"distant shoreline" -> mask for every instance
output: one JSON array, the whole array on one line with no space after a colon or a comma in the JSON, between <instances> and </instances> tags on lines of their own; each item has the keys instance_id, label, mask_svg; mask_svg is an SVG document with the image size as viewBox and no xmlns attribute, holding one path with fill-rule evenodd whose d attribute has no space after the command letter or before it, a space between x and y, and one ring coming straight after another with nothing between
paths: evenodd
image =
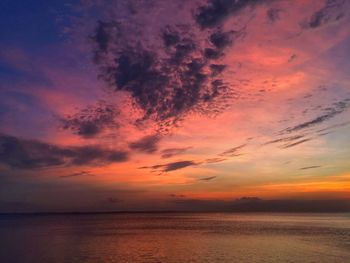
<instances>
[{"instance_id":1,"label":"distant shoreline","mask_svg":"<svg viewBox=\"0 0 350 263\"><path fill-rule=\"evenodd\" d=\"M195 209L189 209L186 207L188 203L192 204L192 200L181 200L177 203L185 205L175 210L135 210L118 210L82 211L24 211L19 209L16 211L12 211L9 209L5 212L0 212L0 216L9 215L82 215L113 214L160 214L199 213L279 213L328 213L350 213L350 200L264 200L256 198L242 198L229 202L225 201L225 202L206 200L199 202L195 202L196 206Z\"/></svg>"}]
</instances>

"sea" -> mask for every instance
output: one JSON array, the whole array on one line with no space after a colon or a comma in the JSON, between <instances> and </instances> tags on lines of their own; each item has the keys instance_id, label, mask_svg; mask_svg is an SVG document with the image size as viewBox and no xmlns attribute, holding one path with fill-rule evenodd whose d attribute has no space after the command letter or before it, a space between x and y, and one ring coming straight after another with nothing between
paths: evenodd
<instances>
[{"instance_id":1,"label":"sea","mask_svg":"<svg viewBox=\"0 0 350 263\"><path fill-rule=\"evenodd\" d=\"M262 263L286 262L293 263L350 263L350 213L318 214L238 213L114 213L106 214L100 213L94 214L83 214L12 215L0 215L0 263L42 263L121 262L197 263L208 262L233 263L237 262Z\"/></svg>"}]
</instances>

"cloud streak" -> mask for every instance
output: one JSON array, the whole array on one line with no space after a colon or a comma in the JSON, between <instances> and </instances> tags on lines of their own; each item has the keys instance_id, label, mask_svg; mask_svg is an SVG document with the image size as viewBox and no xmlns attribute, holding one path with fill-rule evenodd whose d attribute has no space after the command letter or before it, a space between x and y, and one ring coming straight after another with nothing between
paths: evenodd
<instances>
[{"instance_id":1,"label":"cloud streak","mask_svg":"<svg viewBox=\"0 0 350 263\"><path fill-rule=\"evenodd\" d=\"M82 172L77 172L65 175L61 175L60 178L70 178L74 177L87 176L96 176L89 171L80 171Z\"/></svg>"},{"instance_id":2,"label":"cloud streak","mask_svg":"<svg viewBox=\"0 0 350 263\"><path fill-rule=\"evenodd\" d=\"M305 170L314 169L322 167L323 166L306 166L308 167L303 167L299 169L301 170Z\"/></svg>"},{"instance_id":3,"label":"cloud streak","mask_svg":"<svg viewBox=\"0 0 350 263\"><path fill-rule=\"evenodd\" d=\"M219 154L220 156L224 156L233 157L242 155L239 151L245 147L246 147L246 144L242 144L242 145L237 146L229 149Z\"/></svg>"},{"instance_id":4,"label":"cloud streak","mask_svg":"<svg viewBox=\"0 0 350 263\"><path fill-rule=\"evenodd\" d=\"M192 148L193 147L186 147L182 148L171 148L162 150L161 154L162 152L161 158L165 158L163 159L174 157L172 156L176 156L184 153L188 150Z\"/></svg>"},{"instance_id":5,"label":"cloud streak","mask_svg":"<svg viewBox=\"0 0 350 263\"><path fill-rule=\"evenodd\" d=\"M158 149L158 144L161 138L157 135L150 135L142 138L137 141L129 143L129 148L137 151L150 154L156 152Z\"/></svg>"},{"instance_id":6,"label":"cloud streak","mask_svg":"<svg viewBox=\"0 0 350 263\"><path fill-rule=\"evenodd\" d=\"M64 147L33 140L26 140L7 135L0 135L0 163L5 164L13 168L24 169L35 169L62 166L95 166L128 161L129 157L127 151L121 151L105 149L98 146Z\"/></svg>"},{"instance_id":7,"label":"cloud streak","mask_svg":"<svg viewBox=\"0 0 350 263\"><path fill-rule=\"evenodd\" d=\"M211 176L209 177L201 178L198 180L203 181L210 181L216 178L218 176Z\"/></svg>"},{"instance_id":8,"label":"cloud streak","mask_svg":"<svg viewBox=\"0 0 350 263\"><path fill-rule=\"evenodd\" d=\"M167 163L165 164L161 164L150 166L140 167L140 169L145 169L160 170L163 172L168 172L177 170L185 168L191 166L196 166L200 164L191 160L186 160L184 161L180 161Z\"/></svg>"},{"instance_id":9,"label":"cloud streak","mask_svg":"<svg viewBox=\"0 0 350 263\"><path fill-rule=\"evenodd\" d=\"M350 99L344 99L346 100L339 101L333 104L333 106L325 109L326 113L319 116L311 120L286 129L281 133L286 133L297 132L304 129L310 128L323 123L327 121L344 112L349 107L349 103Z\"/></svg>"}]
</instances>

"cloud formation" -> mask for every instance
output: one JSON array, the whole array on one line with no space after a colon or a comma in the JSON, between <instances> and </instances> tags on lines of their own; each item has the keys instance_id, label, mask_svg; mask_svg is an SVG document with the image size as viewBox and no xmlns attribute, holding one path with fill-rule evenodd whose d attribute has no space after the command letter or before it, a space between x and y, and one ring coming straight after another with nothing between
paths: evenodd
<instances>
[{"instance_id":1,"label":"cloud formation","mask_svg":"<svg viewBox=\"0 0 350 263\"><path fill-rule=\"evenodd\" d=\"M60 178L69 178L73 177L88 176L96 176L89 171L79 171L81 172L77 172L65 175L61 175Z\"/></svg>"},{"instance_id":2,"label":"cloud formation","mask_svg":"<svg viewBox=\"0 0 350 263\"><path fill-rule=\"evenodd\" d=\"M298 145L309 141L313 139L309 138L306 138L306 139L299 140L295 142L282 145L281 148L285 149L293 147Z\"/></svg>"},{"instance_id":3,"label":"cloud formation","mask_svg":"<svg viewBox=\"0 0 350 263\"><path fill-rule=\"evenodd\" d=\"M158 144L161 138L157 135L150 135L142 138L137 141L129 143L129 148L137 151L150 154L156 152L158 149Z\"/></svg>"},{"instance_id":4,"label":"cloud formation","mask_svg":"<svg viewBox=\"0 0 350 263\"><path fill-rule=\"evenodd\" d=\"M0 135L0 163L5 164L13 168L24 169L34 169L61 166L87 166L104 165L112 163L124 162L128 160L128 153L125 151L121 151L105 149L97 146L65 147L55 145L33 140L26 140L7 135Z\"/></svg>"},{"instance_id":5,"label":"cloud formation","mask_svg":"<svg viewBox=\"0 0 350 263\"><path fill-rule=\"evenodd\" d=\"M299 169L301 170L307 170L312 169L319 168L322 166L306 166L308 167L303 167Z\"/></svg>"},{"instance_id":6,"label":"cloud formation","mask_svg":"<svg viewBox=\"0 0 350 263\"><path fill-rule=\"evenodd\" d=\"M224 156L233 157L242 155L239 151L245 147L246 145L247 144L244 144L237 146L229 149L219 154L220 156Z\"/></svg>"},{"instance_id":7,"label":"cloud formation","mask_svg":"<svg viewBox=\"0 0 350 263\"><path fill-rule=\"evenodd\" d=\"M225 158L209 158L205 160L205 163L210 164L222 162L226 160Z\"/></svg>"},{"instance_id":8,"label":"cloud formation","mask_svg":"<svg viewBox=\"0 0 350 263\"><path fill-rule=\"evenodd\" d=\"M170 158L174 156L179 155L185 152L190 149L192 148L190 147L186 147L182 148L171 148L165 149L161 151L161 158Z\"/></svg>"},{"instance_id":9,"label":"cloud formation","mask_svg":"<svg viewBox=\"0 0 350 263\"><path fill-rule=\"evenodd\" d=\"M118 126L116 119L119 113L113 105L108 104L104 101L100 101L95 105L90 105L78 112L73 115L68 115L64 117L60 118L61 125L62 129L71 131L75 134L80 136L84 138L92 138L102 133L105 129L110 128L117 128Z\"/></svg>"},{"instance_id":10,"label":"cloud formation","mask_svg":"<svg viewBox=\"0 0 350 263\"><path fill-rule=\"evenodd\" d=\"M342 113L349 107L350 103L350 99L347 99L333 103L333 105L332 106L325 109L324 108L325 113L311 120L286 129L281 132L287 133L296 132L304 129L314 127L312 126L318 125L328 120L333 118L338 115Z\"/></svg>"},{"instance_id":11,"label":"cloud formation","mask_svg":"<svg viewBox=\"0 0 350 263\"><path fill-rule=\"evenodd\" d=\"M184 25L172 24L164 24L156 35L145 36L141 35L142 41L137 41L132 38L133 32L139 30L139 26L131 27L132 22L128 23L119 22L117 18L108 22L99 21L95 31L91 38L94 44L94 61L99 69L99 75L115 92L126 92L131 96L134 106L143 112L142 117L137 120L142 121L152 119L162 126L166 130L190 112L194 111L201 112L216 112L225 105L223 101L230 98L231 89L221 76L228 66L219 62L224 55L226 49L233 45L236 40L242 37L244 31L238 30L224 31L220 29L211 29L204 35L197 30L195 21L189 21ZM160 38L161 44L155 42L155 38Z\"/></svg>"},{"instance_id":12,"label":"cloud formation","mask_svg":"<svg viewBox=\"0 0 350 263\"><path fill-rule=\"evenodd\" d=\"M307 27L312 28L312 29L320 27L328 23L329 22L336 21L342 18L344 15L342 8L344 6L345 0L326 0L324 6L313 14L307 24Z\"/></svg>"},{"instance_id":13,"label":"cloud formation","mask_svg":"<svg viewBox=\"0 0 350 263\"><path fill-rule=\"evenodd\" d=\"M263 145L276 144L282 144L279 148L286 149L291 148L304 143L315 139L320 136L324 136L330 133L337 128L343 127L349 124L349 122L344 122L337 124L331 125L322 129L318 128L317 131L315 128L320 125L326 123L337 116L345 112L349 107L350 103L350 99L346 98L346 99L339 100L333 103L327 107L323 107L319 105L315 107L305 109L301 115L304 116L310 111L317 110L321 110L321 114L314 116L311 120L302 122L293 126L284 129L278 132L279 138L265 142ZM313 95L309 94L303 97L309 99Z\"/></svg>"},{"instance_id":14,"label":"cloud formation","mask_svg":"<svg viewBox=\"0 0 350 263\"><path fill-rule=\"evenodd\" d=\"M211 177L206 177L198 179L201 181L210 181L216 178L218 176L209 176Z\"/></svg>"},{"instance_id":15,"label":"cloud formation","mask_svg":"<svg viewBox=\"0 0 350 263\"><path fill-rule=\"evenodd\" d=\"M171 162L166 164L161 164L150 166L141 167L141 169L145 169L160 170L163 172L168 172L185 168L191 166L195 166L200 164L191 160L186 160L184 161Z\"/></svg>"},{"instance_id":16,"label":"cloud formation","mask_svg":"<svg viewBox=\"0 0 350 263\"><path fill-rule=\"evenodd\" d=\"M245 8L249 7L266 2L266 0L239 0L235 1L229 0L208 0L206 4L200 7L195 15L195 19L198 24L202 29L211 28L218 26L224 22L229 16L234 15L238 13Z\"/></svg>"}]
</instances>

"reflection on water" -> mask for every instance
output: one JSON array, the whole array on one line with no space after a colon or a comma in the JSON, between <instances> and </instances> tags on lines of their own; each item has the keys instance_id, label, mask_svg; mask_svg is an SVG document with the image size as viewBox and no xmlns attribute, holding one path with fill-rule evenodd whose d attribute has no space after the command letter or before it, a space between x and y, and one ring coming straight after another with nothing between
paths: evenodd
<instances>
[{"instance_id":1,"label":"reflection on water","mask_svg":"<svg viewBox=\"0 0 350 263\"><path fill-rule=\"evenodd\" d=\"M216 214L162 214L111 214L77 215L23 216L0 216L0 262L25 262L45 263L68 262L179 262L268 262L312 262L323 263L336 262L343 263L350 262L350 214L239 214L220 213Z\"/></svg>"}]
</instances>

